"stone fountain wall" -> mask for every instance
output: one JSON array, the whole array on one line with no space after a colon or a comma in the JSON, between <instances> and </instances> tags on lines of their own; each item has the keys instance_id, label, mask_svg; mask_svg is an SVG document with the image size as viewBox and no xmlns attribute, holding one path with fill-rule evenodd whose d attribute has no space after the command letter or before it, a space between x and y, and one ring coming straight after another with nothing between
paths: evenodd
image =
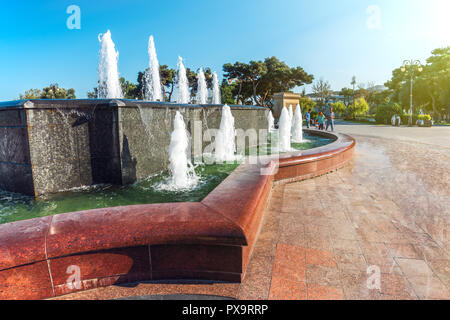
<instances>
[{"instance_id":1,"label":"stone fountain wall","mask_svg":"<svg viewBox=\"0 0 450 320\"><path fill-rule=\"evenodd\" d=\"M221 113L221 106L178 105L127 100L32 100L6 103L0 103L0 189L32 195L38 197L74 188L102 183L129 184L167 168L169 162L167 149L170 142L170 134L173 128L173 118L177 110L181 112L194 141L202 141L200 146L198 142L191 145L192 156L198 156L209 142L195 137L204 134L205 130L219 128ZM259 107L231 106L237 129L267 129L266 110Z\"/></svg>"},{"instance_id":2,"label":"stone fountain wall","mask_svg":"<svg viewBox=\"0 0 450 320\"><path fill-rule=\"evenodd\" d=\"M25 110L17 109L0 109L0 189L16 192L22 192L28 194L33 194L32 179L32 172L30 156L28 144L28 138L26 116Z\"/></svg>"}]
</instances>

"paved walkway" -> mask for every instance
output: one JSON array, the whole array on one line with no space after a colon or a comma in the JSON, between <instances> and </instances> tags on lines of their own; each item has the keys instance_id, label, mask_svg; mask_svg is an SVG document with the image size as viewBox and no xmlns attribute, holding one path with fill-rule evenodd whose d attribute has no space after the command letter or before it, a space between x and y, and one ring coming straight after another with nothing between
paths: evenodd
<instances>
[{"instance_id":1,"label":"paved walkway","mask_svg":"<svg viewBox=\"0 0 450 320\"><path fill-rule=\"evenodd\" d=\"M263 226L244 280L242 284L217 284L196 282L185 284L170 283L162 284L142 283L127 287L116 286L102 288L65 296L60 298L100 299L161 294L201 294L231 297L241 299L450 299L450 178L450 128L400 128L354 125L338 126L337 131L351 133L358 140L354 160L346 167L336 172L311 180L278 186L274 188Z\"/></svg>"}]
</instances>

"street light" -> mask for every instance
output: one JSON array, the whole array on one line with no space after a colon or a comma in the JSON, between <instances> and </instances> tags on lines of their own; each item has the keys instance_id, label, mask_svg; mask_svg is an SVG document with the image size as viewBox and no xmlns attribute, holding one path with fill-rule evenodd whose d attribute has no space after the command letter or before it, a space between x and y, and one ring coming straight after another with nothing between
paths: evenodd
<instances>
[{"instance_id":1,"label":"street light","mask_svg":"<svg viewBox=\"0 0 450 320\"><path fill-rule=\"evenodd\" d=\"M413 125L412 124L412 119L413 99L413 85L414 71L414 67L417 67L417 70L419 73L423 71L423 67L420 61L418 60L405 60L401 68L401 72L405 73L407 69L406 67L409 66L410 68L410 109L409 126Z\"/></svg>"}]
</instances>

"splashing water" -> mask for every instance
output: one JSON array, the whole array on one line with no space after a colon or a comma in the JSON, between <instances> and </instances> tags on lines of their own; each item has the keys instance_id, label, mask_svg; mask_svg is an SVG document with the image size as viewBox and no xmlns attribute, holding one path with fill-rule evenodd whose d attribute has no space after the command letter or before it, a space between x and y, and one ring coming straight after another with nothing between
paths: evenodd
<instances>
[{"instance_id":1,"label":"splashing water","mask_svg":"<svg viewBox=\"0 0 450 320\"><path fill-rule=\"evenodd\" d=\"M188 104L190 99L189 88L189 86L185 67L183 63L183 59L180 57L178 57L178 68L177 95L176 102L183 104Z\"/></svg>"},{"instance_id":2,"label":"splashing water","mask_svg":"<svg viewBox=\"0 0 450 320\"><path fill-rule=\"evenodd\" d=\"M235 144L235 139L236 133L234 125L234 118L229 107L226 103L222 108L222 113L219 131L218 131L215 142L215 158L217 162L233 161L236 159L235 154L236 149Z\"/></svg>"},{"instance_id":3,"label":"splashing water","mask_svg":"<svg viewBox=\"0 0 450 320\"><path fill-rule=\"evenodd\" d=\"M100 54L100 58L98 66L98 79L99 83L98 92L98 98L122 98L123 96L121 87L119 79L118 64L118 57L120 53L116 52L114 42L112 41L110 29L104 35L100 34L98 37L99 41L101 44Z\"/></svg>"},{"instance_id":4,"label":"splashing water","mask_svg":"<svg viewBox=\"0 0 450 320\"><path fill-rule=\"evenodd\" d=\"M268 126L268 131L271 132L275 130L274 119L273 115L271 111L270 110L267 116Z\"/></svg>"},{"instance_id":5,"label":"splashing water","mask_svg":"<svg viewBox=\"0 0 450 320\"><path fill-rule=\"evenodd\" d=\"M219 84L218 76L216 72L213 72L212 87L212 104L221 104L221 94Z\"/></svg>"},{"instance_id":6,"label":"splashing water","mask_svg":"<svg viewBox=\"0 0 450 320\"><path fill-rule=\"evenodd\" d=\"M149 63L149 69L147 69L144 76L145 78L144 99L148 101L163 101L162 94L160 75L159 67L159 63L157 57L155 45L153 36L150 36L148 45Z\"/></svg>"},{"instance_id":7,"label":"splashing water","mask_svg":"<svg viewBox=\"0 0 450 320\"><path fill-rule=\"evenodd\" d=\"M197 104L206 104L207 102L208 91L205 76L202 68L200 68L198 75L198 81L197 92L196 96Z\"/></svg>"},{"instance_id":8,"label":"splashing water","mask_svg":"<svg viewBox=\"0 0 450 320\"><path fill-rule=\"evenodd\" d=\"M295 110L293 122L292 135L292 140L295 142L299 142L297 143L303 142L303 136L302 121L303 123L301 108L299 104L298 104Z\"/></svg>"},{"instance_id":9,"label":"splashing water","mask_svg":"<svg viewBox=\"0 0 450 320\"><path fill-rule=\"evenodd\" d=\"M279 142L278 148L279 152L287 152L292 150L291 145L290 136L291 138L291 121L290 117L289 112L286 108L283 107L279 121Z\"/></svg>"},{"instance_id":10,"label":"splashing water","mask_svg":"<svg viewBox=\"0 0 450 320\"><path fill-rule=\"evenodd\" d=\"M169 181L158 186L159 189L174 191L178 190L195 188L200 178L195 173L194 168L189 158L189 142L190 138L181 113L177 111L174 118L174 129L172 133L169 148L169 162L170 160L169 168L171 176Z\"/></svg>"},{"instance_id":11,"label":"splashing water","mask_svg":"<svg viewBox=\"0 0 450 320\"><path fill-rule=\"evenodd\" d=\"M289 116L291 127L291 134L292 136L293 120L293 109L291 104L289 107Z\"/></svg>"}]
</instances>

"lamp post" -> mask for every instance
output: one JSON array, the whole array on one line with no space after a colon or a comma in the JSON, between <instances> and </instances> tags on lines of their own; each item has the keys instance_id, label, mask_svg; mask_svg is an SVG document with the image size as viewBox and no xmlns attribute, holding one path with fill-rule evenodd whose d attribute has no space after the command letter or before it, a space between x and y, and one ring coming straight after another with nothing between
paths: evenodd
<instances>
[{"instance_id":1,"label":"lamp post","mask_svg":"<svg viewBox=\"0 0 450 320\"><path fill-rule=\"evenodd\" d=\"M412 126L412 119L413 99L413 85L414 71L414 67L417 67L417 70L419 73L423 71L422 63L418 60L405 60L402 65L401 70L402 72L406 72L408 66L410 70L410 109L409 114L410 112L409 122L409 126Z\"/></svg>"}]
</instances>

